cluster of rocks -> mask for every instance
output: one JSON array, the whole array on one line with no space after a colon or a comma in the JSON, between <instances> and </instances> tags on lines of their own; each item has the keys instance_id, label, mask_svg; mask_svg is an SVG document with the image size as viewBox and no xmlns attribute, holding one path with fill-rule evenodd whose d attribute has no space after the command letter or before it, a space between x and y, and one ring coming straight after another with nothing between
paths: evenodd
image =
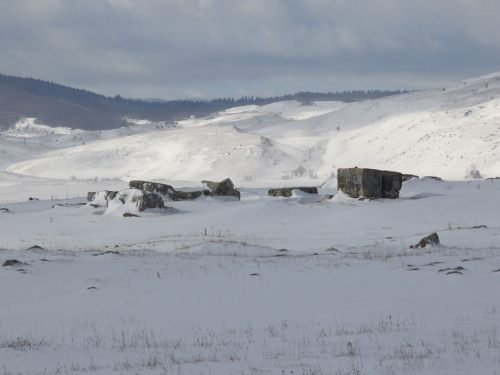
<instances>
[{"instance_id":1,"label":"cluster of rocks","mask_svg":"<svg viewBox=\"0 0 500 375\"><path fill-rule=\"evenodd\" d=\"M89 204L95 207L109 207L111 201L114 204L125 204L128 202L136 205L138 211L143 211L152 208L165 208L165 201L174 201L193 200L202 196L225 196L236 197L240 201L240 192L235 188L233 183L229 178L219 182L207 181L205 180L201 182L207 185L207 189L203 189L194 191L183 191L174 189L171 185L147 181L133 180L129 182L129 189L118 191L112 191L88 192L87 197Z\"/></svg>"},{"instance_id":2,"label":"cluster of rocks","mask_svg":"<svg viewBox=\"0 0 500 375\"><path fill-rule=\"evenodd\" d=\"M399 193L403 182L420 177L412 174L403 174L398 172L365 168L344 168L338 169L337 176L337 184L338 190L353 198L366 198L370 199L387 198L392 199L399 198ZM289 187L285 188L270 189L267 195L277 197L291 197L294 190L299 190L309 194L318 194L318 189L315 187ZM328 196L329 200L333 196Z\"/></svg>"}]
</instances>

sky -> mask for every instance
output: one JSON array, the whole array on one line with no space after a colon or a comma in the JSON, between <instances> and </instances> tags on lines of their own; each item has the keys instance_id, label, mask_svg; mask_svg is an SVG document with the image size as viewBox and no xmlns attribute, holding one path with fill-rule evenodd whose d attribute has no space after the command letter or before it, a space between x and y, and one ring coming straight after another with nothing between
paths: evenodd
<instances>
[{"instance_id":1,"label":"sky","mask_svg":"<svg viewBox=\"0 0 500 375\"><path fill-rule=\"evenodd\" d=\"M11 75L43 79L108 95L120 94L125 97L174 99L281 95L301 91L339 91L353 89L416 89L431 88L479 75L500 71L500 0L0 0L0 73Z\"/></svg>"}]
</instances>

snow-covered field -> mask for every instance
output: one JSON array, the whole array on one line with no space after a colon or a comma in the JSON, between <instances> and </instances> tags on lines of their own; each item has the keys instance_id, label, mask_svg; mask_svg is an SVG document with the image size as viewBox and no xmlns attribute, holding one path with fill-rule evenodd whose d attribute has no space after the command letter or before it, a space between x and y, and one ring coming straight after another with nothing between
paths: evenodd
<instances>
[{"instance_id":1,"label":"snow-covered field","mask_svg":"<svg viewBox=\"0 0 500 375\"><path fill-rule=\"evenodd\" d=\"M500 277L500 179L460 181L472 163L488 178L500 174L493 149L498 141L500 82L496 74L437 90L354 104L322 103L308 107L294 102L232 109L206 119L192 119L176 124L154 124L138 121L129 128L98 132L83 132L67 129L51 131L29 119L0 136L0 211L0 265L14 259L22 263L0 267L0 374L293 374L297 375L426 374L498 374L500 366L500 302L498 288ZM201 178L232 178L241 192L241 201L202 197L192 201L166 202L170 209L146 211L133 218L85 204L87 191L126 189L132 177L163 181L177 188L199 188ZM337 167L356 165L450 178L446 182L423 177L405 182L398 200L356 200L337 192L336 179L326 180ZM281 186L321 186L318 196L297 192L290 198L269 197L266 189ZM434 231L442 245L409 248ZM295 177L291 171L300 165L317 173L319 178ZM390 148L407 151L388 158Z\"/></svg>"},{"instance_id":2,"label":"snow-covered field","mask_svg":"<svg viewBox=\"0 0 500 375\"><path fill-rule=\"evenodd\" d=\"M254 373L289 374L495 374L500 366L500 348L498 283L500 275L500 220L496 203L500 200L500 180L450 182L421 179L404 183L401 198L394 200L360 201L338 194L331 200L320 202L323 194L334 193L336 189L320 189L320 196L298 194L290 198L267 197L265 189L242 189L242 201L224 201L206 197L192 202L168 202L174 210L141 214L140 219L101 214L105 209L75 205L86 201L81 198L0 204L11 212L0 213L0 262L15 259L25 264L0 268L0 360L5 374L111 373L250 374ZM442 245L416 249L408 248L433 231L438 233ZM22 181L18 198L38 190L37 180Z\"/></svg>"}]
</instances>

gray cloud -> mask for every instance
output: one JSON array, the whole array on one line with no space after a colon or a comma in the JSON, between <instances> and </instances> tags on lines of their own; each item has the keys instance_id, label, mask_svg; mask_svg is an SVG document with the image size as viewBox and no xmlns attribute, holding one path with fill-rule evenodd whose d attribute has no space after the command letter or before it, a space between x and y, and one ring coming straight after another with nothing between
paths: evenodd
<instances>
[{"instance_id":1,"label":"gray cloud","mask_svg":"<svg viewBox=\"0 0 500 375\"><path fill-rule=\"evenodd\" d=\"M416 1L384 0L72 0L17 0L0 3L0 73L30 76L113 94L120 93L124 96L177 98L187 96L237 96L241 93L260 95L279 94L301 90L339 90L353 88L410 88L427 86L500 70L500 2L496 0L422 0Z\"/></svg>"}]
</instances>

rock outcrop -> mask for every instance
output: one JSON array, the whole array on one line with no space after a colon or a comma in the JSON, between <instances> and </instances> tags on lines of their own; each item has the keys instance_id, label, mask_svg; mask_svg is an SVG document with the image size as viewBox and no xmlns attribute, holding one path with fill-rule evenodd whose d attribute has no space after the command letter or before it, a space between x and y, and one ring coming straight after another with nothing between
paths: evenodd
<instances>
[{"instance_id":1,"label":"rock outcrop","mask_svg":"<svg viewBox=\"0 0 500 375\"><path fill-rule=\"evenodd\" d=\"M175 191L173 187L167 184L152 182L136 180L131 180L128 187L143 190L149 192L156 193L168 198L173 199Z\"/></svg>"},{"instance_id":2,"label":"rock outcrop","mask_svg":"<svg viewBox=\"0 0 500 375\"><path fill-rule=\"evenodd\" d=\"M293 190L299 190L306 193L311 194L318 194L318 189L315 187L289 187L287 188L281 188L269 189L268 194L269 196L280 197L291 197L293 193Z\"/></svg>"},{"instance_id":3,"label":"rock outcrop","mask_svg":"<svg viewBox=\"0 0 500 375\"><path fill-rule=\"evenodd\" d=\"M398 172L387 171L364 168L340 168L337 173L338 185L339 190L353 198L357 198L361 197L368 198L387 198L394 199L399 197L399 192L402 186L402 174Z\"/></svg>"},{"instance_id":4,"label":"rock outcrop","mask_svg":"<svg viewBox=\"0 0 500 375\"><path fill-rule=\"evenodd\" d=\"M90 197L91 206L107 207L108 205L108 201L114 199L114 198L118 192L117 191L113 191L103 190L104 191L94 192L88 192L87 197L88 201Z\"/></svg>"},{"instance_id":5,"label":"rock outcrop","mask_svg":"<svg viewBox=\"0 0 500 375\"><path fill-rule=\"evenodd\" d=\"M177 189L174 193L173 198L174 201L191 200L197 199L198 198L202 195L208 196L210 195L210 191L209 190L195 191L177 191Z\"/></svg>"},{"instance_id":6,"label":"rock outcrop","mask_svg":"<svg viewBox=\"0 0 500 375\"><path fill-rule=\"evenodd\" d=\"M135 180L129 181L129 186L132 188L154 193L161 195L165 200L181 201L184 200L193 200L203 195L207 196L212 194L209 190L191 191L180 191L173 188L172 186L165 184L153 182Z\"/></svg>"},{"instance_id":7,"label":"rock outcrop","mask_svg":"<svg viewBox=\"0 0 500 375\"><path fill-rule=\"evenodd\" d=\"M163 198L156 193L154 193L137 189L127 189L118 192L114 197L108 201L108 209L105 213L120 212L124 211L132 213L143 211L147 209L161 208L165 207Z\"/></svg>"},{"instance_id":8,"label":"rock outcrop","mask_svg":"<svg viewBox=\"0 0 500 375\"><path fill-rule=\"evenodd\" d=\"M206 184L210 192L210 196L232 196L237 197L240 201L240 192L234 188L233 182L228 178L222 181L218 182L203 180L202 179L202 183Z\"/></svg>"}]
</instances>

